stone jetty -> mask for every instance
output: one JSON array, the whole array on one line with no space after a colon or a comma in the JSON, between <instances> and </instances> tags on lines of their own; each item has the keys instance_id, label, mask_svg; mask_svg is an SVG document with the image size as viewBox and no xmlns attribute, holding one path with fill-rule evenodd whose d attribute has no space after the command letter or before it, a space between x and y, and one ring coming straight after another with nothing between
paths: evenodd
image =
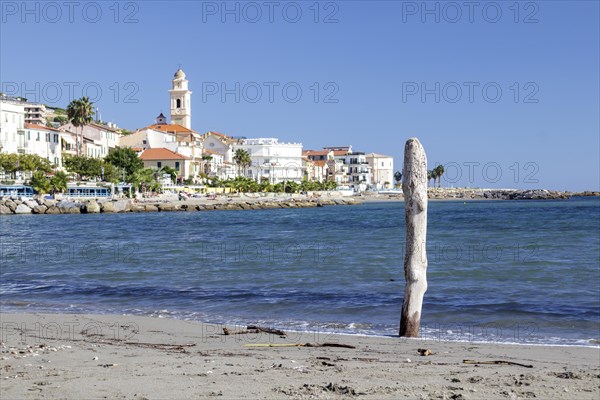
<instances>
[{"instance_id":1,"label":"stone jetty","mask_svg":"<svg viewBox=\"0 0 600 400\"><path fill-rule=\"evenodd\" d=\"M467 188L428 188L428 198L432 200L483 200L487 199L494 200L554 200L567 199L578 196L600 196L600 192L581 192L577 193L542 189L527 190L519 189L489 189ZM403 197L401 193L395 194L378 195L374 198L379 198L396 199L401 200Z\"/></svg>"},{"instance_id":2,"label":"stone jetty","mask_svg":"<svg viewBox=\"0 0 600 400\"><path fill-rule=\"evenodd\" d=\"M428 195L430 199L482 199L505 200L539 200L566 199L570 198L573 194L568 192L557 191L541 189L529 190L507 189L453 189L443 188L433 189L429 188Z\"/></svg>"},{"instance_id":3,"label":"stone jetty","mask_svg":"<svg viewBox=\"0 0 600 400\"><path fill-rule=\"evenodd\" d=\"M58 200L39 198L24 199L13 196L0 198L0 215L23 214L81 214L143 212L205 211L220 210L252 210L286 208L299 208L320 207L338 205L360 205L362 201L351 197L329 198L280 198L258 199L226 198L217 200L191 199L182 201L174 200L153 200L147 199L139 201L128 199L109 200L111 199Z\"/></svg>"}]
</instances>

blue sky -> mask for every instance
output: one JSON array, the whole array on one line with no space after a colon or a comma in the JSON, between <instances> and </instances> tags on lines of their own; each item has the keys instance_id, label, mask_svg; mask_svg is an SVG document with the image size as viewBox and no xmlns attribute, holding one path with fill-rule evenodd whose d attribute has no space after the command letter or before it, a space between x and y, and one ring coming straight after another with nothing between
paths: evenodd
<instances>
[{"instance_id":1,"label":"blue sky","mask_svg":"<svg viewBox=\"0 0 600 400\"><path fill-rule=\"evenodd\" d=\"M165 1L75 2L71 9L62 2L2 2L0 61L1 90L57 106L66 106L71 97L84 95L84 87L100 109L103 118L131 130L151 124L161 111L168 115L168 90L174 72L181 63L191 83L193 128L200 132L214 130L235 136L270 137L302 142L305 148L351 144L355 150L392 154L400 170L404 143L408 137L418 136L425 147L431 167L438 163L446 164L447 176L441 181L444 186L547 188L569 190L600 189L599 1L480 2L474 2L471 10L461 2L352 1L240 2Z\"/></svg>"}]
</instances>

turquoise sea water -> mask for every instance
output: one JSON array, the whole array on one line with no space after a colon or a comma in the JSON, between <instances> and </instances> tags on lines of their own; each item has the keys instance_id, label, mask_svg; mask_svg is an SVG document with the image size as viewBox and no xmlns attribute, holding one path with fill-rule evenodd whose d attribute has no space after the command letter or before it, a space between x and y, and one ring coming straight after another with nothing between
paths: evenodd
<instances>
[{"instance_id":1,"label":"turquoise sea water","mask_svg":"<svg viewBox=\"0 0 600 400\"><path fill-rule=\"evenodd\" d=\"M375 203L362 205L303 209L144 214L7 216L0 218L0 308L6 312L44 311L141 314L224 323L271 325L288 329L383 335L397 334L403 291L404 220L403 203ZM428 235L429 285L423 306L422 333L428 338L526 343L592 344L600 338L600 198L559 201L514 201L430 202Z\"/></svg>"}]
</instances>

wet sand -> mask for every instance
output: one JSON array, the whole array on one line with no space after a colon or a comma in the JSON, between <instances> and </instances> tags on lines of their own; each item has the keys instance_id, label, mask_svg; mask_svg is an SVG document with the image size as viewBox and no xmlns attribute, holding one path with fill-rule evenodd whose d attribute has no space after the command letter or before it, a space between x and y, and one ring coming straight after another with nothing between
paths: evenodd
<instances>
[{"instance_id":1,"label":"wet sand","mask_svg":"<svg viewBox=\"0 0 600 400\"><path fill-rule=\"evenodd\" d=\"M232 334L246 327L228 327L230 335L223 335L223 326L157 318L113 315L13 314L1 313L0 395L2 399L66 398L71 399L107 398L147 399L182 398L318 399L339 398L382 399L514 399L531 398L554 399L598 399L600 395L600 348L488 344L430 341L389 337L367 337L318 333L287 332L285 337L268 333ZM247 345L289 345L298 343L351 345L356 348L330 347L252 347ZM480 363L485 361L508 361L532 366ZM418 348L429 349L433 354L424 357L418 354ZM478 363L465 364L467 359Z\"/></svg>"}]
</instances>

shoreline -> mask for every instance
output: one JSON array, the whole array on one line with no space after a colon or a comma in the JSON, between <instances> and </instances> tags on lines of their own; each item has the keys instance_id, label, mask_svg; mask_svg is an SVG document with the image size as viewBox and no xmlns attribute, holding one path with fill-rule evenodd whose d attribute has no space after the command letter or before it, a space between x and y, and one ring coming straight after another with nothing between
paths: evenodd
<instances>
[{"instance_id":1,"label":"shoreline","mask_svg":"<svg viewBox=\"0 0 600 400\"><path fill-rule=\"evenodd\" d=\"M338 398L393 399L405 396L410 398L497 399L529 397L595 399L599 396L600 366L598 360L600 349L585 347L449 342L430 340L331 334L319 332L286 332L286 337L265 333L223 335L222 325L140 316L24 313L18 314L0 313L2 351L0 366L3 398L77 398L120 397L145 399L164 398L194 398L203 397L289 399L304 398ZM289 346L298 343L337 343L355 348ZM497 360L532 365L533 368L507 364L493 365L480 363ZM420 356L416 350L423 347L432 350L432 355ZM284 347L250 347L255 344L288 345ZM463 360L475 360L477 364L465 364ZM241 327L230 327L232 332Z\"/></svg>"},{"instance_id":2,"label":"shoreline","mask_svg":"<svg viewBox=\"0 0 600 400\"><path fill-rule=\"evenodd\" d=\"M403 194L378 194L366 193L356 196L343 196L337 192L323 192L316 194L292 194L256 193L221 196L210 199L206 197L190 198L179 200L178 195L162 195L156 198L128 199L93 198L85 199L70 199L20 198L16 196L0 197L0 215L29 214L81 214L143 212L209 211L218 210L247 210L289 208L305 208L385 202L403 202ZM507 200L566 200L572 197L599 197L599 192L586 192L576 193L542 190L490 189L470 189L428 188L429 201Z\"/></svg>"}]
</instances>

